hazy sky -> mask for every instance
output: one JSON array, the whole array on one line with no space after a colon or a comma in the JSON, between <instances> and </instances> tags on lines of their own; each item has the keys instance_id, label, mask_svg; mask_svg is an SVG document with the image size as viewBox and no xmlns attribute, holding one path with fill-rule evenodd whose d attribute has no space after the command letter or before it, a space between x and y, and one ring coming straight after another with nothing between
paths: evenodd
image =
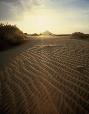
<instances>
[{"instance_id":1,"label":"hazy sky","mask_svg":"<svg viewBox=\"0 0 89 114\"><path fill-rule=\"evenodd\" d=\"M15 24L19 27L25 32L32 33L36 32L38 33L42 32L46 30L50 30L51 32L63 34L61 33L71 33L77 31L83 32L85 33L89 33L89 0L0 0L0 21L3 22L7 23Z\"/></svg>"}]
</instances>

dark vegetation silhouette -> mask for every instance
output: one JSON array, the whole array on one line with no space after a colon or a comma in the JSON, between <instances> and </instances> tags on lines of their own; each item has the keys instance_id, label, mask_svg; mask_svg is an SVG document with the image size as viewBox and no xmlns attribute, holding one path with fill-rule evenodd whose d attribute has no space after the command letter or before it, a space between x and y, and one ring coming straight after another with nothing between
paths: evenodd
<instances>
[{"instance_id":1,"label":"dark vegetation silhouette","mask_svg":"<svg viewBox=\"0 0 89 114\"><path fill-rule=\"evenodd\" d=\"M71 38L76 39L80 39L84 40L89 39L89 35L87 34L86 34L79 32L74 32L73 34L72 32Z\"/></svg>"},{"instance_id":2,"label":"dark vegetation silhouette","mask_svg":"<svg viewBox=\"0 0 89 114\"><path fill-rule=\"evenodd\" d=\"M51 33L51 32L47 30L47 31L42 32L44 33L40 33L40 35L53 35L53 33Z\"/></svg>"},{"instance_id":3,"label":"dark vegetation silhouette","mask_svg":"<svg viewBox=\"0 0 89 114\"><path fill-rule=\"evenodd\" d=\"M38 36L40 35L36 33L32 33L34 34L31 34L31 36Z\"/></svg>"},{"instance_id":4,"label":"dark vegetation silhouette","mask_svg":"<svg viewBox=\"0 0 89 114\"><path fill-rule=\"evenodd\" d=\"M3 50L5 50L13 46L16 46L23 43L24 42L26 37L25 36L25 35L16 25L4 24L1 23L0 26L0 48L1 52Z\"/></svg>"}]
</instances>

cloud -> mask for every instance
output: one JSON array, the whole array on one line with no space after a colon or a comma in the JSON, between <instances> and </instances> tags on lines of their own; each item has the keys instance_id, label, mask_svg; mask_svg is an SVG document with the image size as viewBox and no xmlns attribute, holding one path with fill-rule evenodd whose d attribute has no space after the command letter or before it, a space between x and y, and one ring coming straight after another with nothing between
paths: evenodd
<instances>
[{"instance_id":1,"label":"cloud","mask_svg":"<svg viewBox=\"0 0 89 114\"><path fill-rule=\"evenodd\" d=\"M50 4L51 2L53 6L57 7L70 8L84 9L85 7L85 9L88 8L89 8L89 0L50 0Z\"/></svg>"},{"instance_id":2,"label":"cloud","mask_svg":"<svg viewBox=\"0 0 89 114\"><path fill-rule=\"evenodd\" d=\"M37 6L41 4L42 0L0 0L0 20L12 20L20 17L20 15L21 15L26 11L24 10L29 10L30 12L30 10L33 6Z\"/></svg>"},{"instance_id":3,"label":"cloud","mask_svg":"<svg viewBox=\"0 0 89 114\"><path fill-rule=\"evenodd\" d=\"M11 16L11 12L10 9L9 11L10 7L9 5L5 3L0 1L0 20L1 20L5 19Z\"/></svg>"}]
</instances>

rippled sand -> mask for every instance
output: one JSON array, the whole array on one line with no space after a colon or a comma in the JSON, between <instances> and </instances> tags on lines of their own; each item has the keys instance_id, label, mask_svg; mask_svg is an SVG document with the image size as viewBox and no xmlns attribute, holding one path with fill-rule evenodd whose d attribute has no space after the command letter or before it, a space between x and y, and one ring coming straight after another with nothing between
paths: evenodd
<instances>
[{"instance_id":1,"label":"rippled sand","mask_svg":"<svg viewBox=\"0 0 89 114\"><path fill-rule=\"evenodd\" d=\"M9 114L89 114L89 42L84 41L80 40L69 39L67 40L54 40L50 39L45 42L39 45L34 46L31 48L26 49L24 52L22 52L15 57L2 69L4 70L0 70L1 82L1 97L2 113Z\"/></svg>"}]
</instances>

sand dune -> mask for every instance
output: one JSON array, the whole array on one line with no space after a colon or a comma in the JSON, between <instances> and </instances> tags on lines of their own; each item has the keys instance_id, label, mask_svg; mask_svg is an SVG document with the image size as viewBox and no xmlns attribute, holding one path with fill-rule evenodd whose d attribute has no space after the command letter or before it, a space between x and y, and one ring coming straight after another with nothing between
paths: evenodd
<instances>
[{"instance_id":1,"label":"sand dune","mask_svg":"<svg viewBox=\"0 0 89 114\"><path fill-rule=\"evenodd\" d=\"M42 44L37 45L31 48L29 48L15 57L14 57L12 61L7 64L0 72L1 80L1 86L2 108L2 112L6 114L88 114L89 112L89 42L84 41L80 40L71 39L65 40L56 40L46 39L46 41L43 41Z\"/></svg>"}]
</instances>

